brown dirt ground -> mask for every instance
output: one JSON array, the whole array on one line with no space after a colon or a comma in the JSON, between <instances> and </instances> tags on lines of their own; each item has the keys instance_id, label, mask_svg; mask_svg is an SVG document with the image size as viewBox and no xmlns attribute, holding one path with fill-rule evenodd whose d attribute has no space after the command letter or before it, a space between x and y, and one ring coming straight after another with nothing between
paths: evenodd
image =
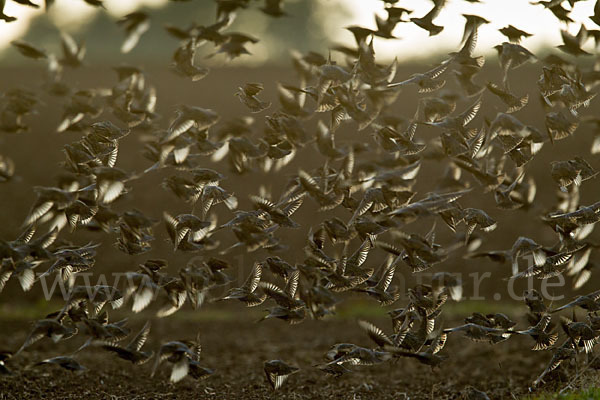
<instances>
[{"instance_id":1,"label":"brown dirt ground","mask_svg":"<svg viewBox=\"0 0 600 400\"><path fill-rule=\"evenodd\" d=\"M216 369L216 374L200 382L187 378L175 385L168 383L169 367L164 363L155 377L150 379L152 361L138 367L94 348L85 350L75 357L89 370L79 373L72 373L55 366L25 369L29 364L72 351L84 340L77 337L55 345L48 339L43 339L7 364L14 372L14 376L0 376L0 399L36 398L41 399L118 399L122 398L143 399L171 398L190 399L251 399L270 398L293 399L456 399L461 398L467 387L472 386L484 391L493 399L515 399L527 394L529 385L545 367L551 356L550 352L535 352L527 350L531 344L527 338L515 338L494 346L483 343L474 343L458 334L450 338L443 352L452 356L436 371L409 358L370 367L356 367L352 373L336 379L326 376L312 366L322 361L323 355L333 343L350 342L366 346L372 345L353 319L336 318L328 321L308 321L294 327L274 320L258 324L246 319L201 321L175 318L153 321L148 347L156 350L159 345L157 339L170 340L193 338L198 330L202 334L202 365ZM266 381L262 369L263 361L278 358L300 367L301 371L290 378L279 392L273 393ZM27 321L0 321L0 342L3 348L13 350L19 347L25 337L28 327ZM541 390L552 390L564 387L566 382L552 382ZM144 320L134 319L129 322L133 329L140 327ZM566 366L565 370L570 377L574 376L574 366ZM387 321L374 319L382 325Z\"/></svg>"}]
</instances>

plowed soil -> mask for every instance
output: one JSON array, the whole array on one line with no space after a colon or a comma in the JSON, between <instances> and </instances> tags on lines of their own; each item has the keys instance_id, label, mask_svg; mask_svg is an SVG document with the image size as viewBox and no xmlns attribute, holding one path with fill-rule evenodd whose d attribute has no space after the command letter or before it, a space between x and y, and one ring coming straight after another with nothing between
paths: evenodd
<instances>
[{"instance_id":1,"label":"plowed soil","mask_svg":"<svg viewBox=\"0 0 600 400\"><path fill-rule=\"evenodd\" d=\"M173 319L153 321L148 347L157 351L160 337L164 341L195 337L199 330L202 341L202 364L216 370L214 375L198 382L189 377L176 384L169 384L169 365L163 364L154 378L150 377L153 360L141 366L135 366L97 348L86 349L74 357L88 369L80 373L74 373L53 365L32 368L28 366L43 359L71 352L78 347L83 339L77 338L55 344L45 338L7 363L14 375L0 376L0 399L38 398L43 399L117 399L121 398L144 399L170 398L193 399L249 399L272 398L295 399L456 399L464 397L470 386L486 392L491 399L514 399L527 394L529 385L545 367L552 354L527 350L530 346L529 338L519 337L494 346L483 343L474 343L458 334L451 337L442 353L451 357L436 370L411 359L402 359L370 367L355 367L354 372L337 379L328 376L312 366L323 361L323 355L331 345L340 342L350 342L371 347L368 338L351 318L316 322L310 320L294 327L274 320L258 324L251 321L191 321ZM262 362L271 359L281 359L302 369L291 377L278 392L273 392L264 377ZM29 324L18 321L2 321L0 337L3 349L16 350L25 338ZM554 390L566 386L568 382L552 381L541 390ZM560 367L571 377L575 376L574 366ZM132 320L129 325L134 329L142 325L143 320ZM586 380L598 371L588 370Z\"/></svg>"}]
</instances>

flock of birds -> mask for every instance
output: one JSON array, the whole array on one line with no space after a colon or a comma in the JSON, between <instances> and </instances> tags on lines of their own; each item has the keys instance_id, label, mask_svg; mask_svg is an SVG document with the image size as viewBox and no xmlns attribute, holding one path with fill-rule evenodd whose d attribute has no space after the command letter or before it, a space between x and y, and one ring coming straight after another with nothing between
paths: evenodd
<instances>
[{"instance_id":1,"label":"flock of birds","mask_svg":"<svg viewBox=\"0 0 600 400\"><path fill-rule=\"evenodd\" d=\"M356 47L334 46L331 51L343 54L346 66L315 52L290 54L298 80L295 85L277 84L279 108L266 117L263 136L254 136L254 117L243 116L224 121L212 109L180 104L167 127L156 112L157 93L141 69L131 66L114 67L118 78L113 88L73 88L63 77L64 69L84 66L85 46L61 32L62 57L23 41L11 43L23 56L48 63L43 92L65 105L57 132L80 132L81 138L64 146L64 170L53 187L33 187L37 196L18 239L0 241L0 290L14 277L26 292L40 280L56 276L70 288L63 308L36 322L26 340L15 353L1 353L0 372L11 375L10 360L46 336L56 342L78 336L86 340L75 352L40 361L30 367L52 364L74 371L86 369L75 358L83 349L100 348L138 366L154 358L153 375L164 361L172 364L170 380L175 383L187 376L201 380L215 371L202 365L200 338L164 342L156 352L143 349L151 328L148 321L126 346L120 343L133 333L126 320L109 321L105 305L118 308L130 303L134 314L145 309L154 301L161 302L156 317L171 316L188 302L195 310L208 300L236 300L251 308L269 302L266 319L276 318L293 324L334 314L342 292L364 294L386 307L395 304L404 294L392 283L401 268L417 274L443 262L453 253L463 251L465 257L484 257L511 265L513 279L571 276L576 289L587 283L594 270L593 255L599 245L588 239L600 217L600 203L580 204L580 186L599 173L583 158L551 162L549 173L556 184L557 202L540 217L556 234L556 242L548 246L520 236L509 250L478 251L484 233L496 229L496 220L485 210L460 206L461 198L480 194L493 197L498 209L517 210L534 219L536 186L526 167L548 141L560 155L559 141L574 135L582 121L595 128L591 156L600 154L600 118L580 116L578 111L593 102L600 79L600 62L588 68L553 54L541 60L519 43L532 35L511 25L500 30L509 40L496 46L503 76L497 82L477 83L486 58L474 55L478 31L490 21L476 15L465 15L465 27L460 49L429 70L396 80L397 60L385 66L375 62L374 40L393 39L396 24L413 23L435 36L444 29L434 24L446 1L438 0L426 16L404 19L412 13L391 0L385 2L386 19L376 15L376 30L355 25L347 28L356 38ZM532 383L532 388L552 379L559 365L576 359L580 352L591 354L600 337L600 290L553 309L534 288L523 293L530 327L519 327L508 315L472 313L460 327L441 327L440 316L447 300L461 301L463 285L457 275L441 271L432 275L431 282L408 288L406 305L388 312L394 330L390 333L365 320L359 323L375 346L364 347L349 343L336 343L316 367L335 377L351 372L354 367L375 365L407 356L434 368L448 358L442 351L449 335L460 332L475 341L497 344L520 334L532 337L532 350L552 352L551 362ZM150 259L126 274L126 287L74 285L78 273L93 271L99 243L75 244L58 238L65 228L116 236L115 246L128 256L149 252L158 220L136 209L117 211L115 205L126 196L131 183L159 170L173 171L162 186L191 207L190 213L177 215L164 211L162 217L174 251L204 255L171 275L164 259ZM253 5L251 0L216 0L217 18L213 25L166 26L167 32L180 40L170 69L192 82L209 75L209 69L195 62L197 48L214 44L214 56L221 54L231 59L250 54L247 47L259 39L227 30L238 12ZM271 174L280 173L302 149L312 148L324 162L310 170L299 169L276 197L264 186L249 198L253 209L241 210L232 189L221 185L225 174L205 167L224 160L232 173L249 174L258 169ZM0 105L0 130L9 134L28 131L27 121L41 104L39 92L13 88L4 93ZM513 114L527 106L531 96L509 86L516 69L529 62L540 65L537 95L546 112L544 126L529 125ZM255 262L245 283L214 299L211 290L232 283L227 253L237 248L269 255ZM140 174L117 168L119 143L130 134L144 137L144 155L151 164ZM150 17L140 10L117 21L127 34L120 50L130 52L150 26ZM415 200L414 188L421 164L430 159L445 165L433 191ZM582 25L576 37L563 30L560 50L576 58L590 54L583 49L589 37L599 43L599 33ZM262 83L246 83L235 94L251 114L277 107L261 98ZM304 258L298 262L284 259L288 245L278 238L279 229L305 228ZM277 390L298 368L278 359L263 364L268 383ZM421 93L413 118L405 119L392 110L402 90L411 85ZM579 1L537 1L564 23L573 24L568 11ZM295 212L307 202L316 204L321 223L305 227L293 219ZM489 104L496 115L475 127L471 123L482 109L484 92L500 100ZM0 182L12 181L16 165L5 155L0 156ZM273 18L288 16L280 1L265 0L261 11ZM336 144L335 132L345 126L370 133ZM444 245L436 242L436 222L450 229L456 240ZM582 308L588 314L585 321L552 315L566 309ZM436 220L427 235L408 232L409 223ZM233 213L228 222L219 222L214 208L222 204ZM374 251L387 256L377 269L365 261ZM226 231L234 235L236 242L225 248L218 239ZM432 140L420 140L418 132L424 128L436 133ZM451 75L457 81L457 90L442 91ZM599 0L589 22L600 24ZM348 215L346 220L330 215L335 208ZM85 2L102 7L101 0ZM469 105L456 111L462 101Z\"/></svg>"}]
</instances>

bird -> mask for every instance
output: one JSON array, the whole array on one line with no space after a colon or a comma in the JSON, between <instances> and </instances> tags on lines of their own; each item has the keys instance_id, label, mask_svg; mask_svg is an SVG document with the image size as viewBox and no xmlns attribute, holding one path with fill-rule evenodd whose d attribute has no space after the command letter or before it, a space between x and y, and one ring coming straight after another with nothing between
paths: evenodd
<instances>
[{"instance_id":1,"label":"bird","mask_svg":"<svg viewBox=\"0 0 600 400\"><path fill-rule=\"evenodd\" d=\"M193 127L199 130L207 129L215 124L219 121L220 117L215 111L194 106L190 106L182 104L176 109L176 117L171 124L168 130L168 136L163 140L167 141L171 140L181 135Z\"/></svg>"},{"instance_id":2,"label":"bird","mask_svg":"<svg viewBox=\"0 0 600 400\"><path fill-rule=\"evenodd\" d=\"M498 341L503 339L503 337L506 333L506 329L491 328L472 323L469 323L452 328L447 328L443 330L444 333L457 332L457 331L464 332L464 336L474 341L488 341L491 343L495 343Z\"/></svg>"},{"instance_id":3,"label":"bird","mask_svg":"<svg viewBox=\"0 0 600 400\"><path fill-rule=\"evenodd\" d=\"M67 356L58 356L43 360L32 365L32 367L35 367L47 365L57 365L67 370L75 372L85 371L87 368L82 365L75 359Z\"/></svg>"},{"instance_id":4,"label":"bird","mask_svg":"<svg viewBox=\"0 0 600 400\"><path fill-rule=\"evenodd\" d=\"M412 13L412 11L401 7L386 7L385 10L387 14L387 18L385 19L380 17L379 15L375 14L375 20L377 27L377 31L375 31L375 35L386 39L396 39L392 33L395 28L399 23L404 22L410 22L402 19L403 16Z\"/></svg>"},{"instance_id":5,"label":"bird","mask_svg":"<svg viewBox=\"0 0 600 400\"><path fill-rule=\"evenodd\" d=\"M573 301L555 309L551 310L552 313L560 311L568 308L575 307L579 307L588 311L589 312L593 312L600 311L600 291L596 291L585 295L579 296Z\"/></svg>"},{"instance_id":6,"label":"bird","mask_svg":"<svg viewBox=\"0 0 600 400\"><path fill-rule=\"evenodd\" d=\"M436 298L443 292L448 292L453 301L460 301L463 296L463 290L462 283L459 277L447 272L436 272L431 278L432 285Z\"/></svg>"},{"instance_id":7,"label":"bird","mask_svg":"<svg viewBox=\"0 0 600 400\"><path fill-rule=\"evenodd\" d=\"M16 3L34 8L36 9L39 8L39 5L36 4L29 0L14 0Z\"/></svg>"},{"instance_id":8,"label":"bird","mask_svg":"<svg viewBox=\"0 0 600 400\"><path fill-rule=\"evenodd\" d=\"M546 114L545 123L549 138L550 138L551 142L564 139L570 136L575 132L579 125L579 120L570 113L566 113L562 111L557 112L553 111Z\"/></svg>"},{"instance_id":9,"label":"bird","mask_svg":"<svg viewBox=\"0 0 600 400\"><path fill-rule=\"evenodd\" d=\"M271 256L266 258L264 263L274 275L281 276L284 280L288 281L296 267L290 264L278 256Z\"/></svg>"},{"instance_id":10,"label":"bird","mask_svg":"<svg viewBox=\"0 0 600 400\"><path fill-rule=\"evenodd\" d=\"M17 40L10 42L23 56L34 59L47 59L48 55L45 50L40 49L29 43L22 41Z\"/></svg>"},{"instance_id":11,"label":"bird","mask_svg":"<svg viewBox=\"0 0 600 400\"><path fill-rule=\"evenodd\" d=\"M46 336L52 339L55 343L61 340L66 340L77 334L78 330L76 326L72 326L64 325L56 319L41 319L36 321L32 330L21 347L13 355L17 356L25 349Z\"/></svg>"},{"instance_id":12,"label":"bird","mask_svg":"<svg viewBox=\"0 0 600 400\"><path fill-rule=\"evenodd\" d=\"M478 15L468 14L461 14L466 19L465 26L462 39L461 40L461 44L465 42L471 35L479 29L482 25L491 23L488 20Z\"/></svg>"},{"instance_id":13,"label":"bird","mask_svg":"<svg viewBox=\"0 0 600 400\"><path fill-rule=\"evenodd\" d=\"M10 158L4 155L0 155L0 183L7 182L13 178L15 171L15 165L14 161Z\"/></svg>"},{"instance_id":14,"label":"bird","mask_svg":"<svg viewBox=\"0 0 600 400\"><path fill-rule=\"evenodd\" d=\"M561 317L561 325L563 329L572 342L575 347L575 350L578 352L579 347L583 347L585 353L589 353L593 351L593 347L596 345L599 335L597 331L596 331L590 326L584 322L571 321L571 320L565 317Z\"/></svg>"},{"instance_id":15,"label":"bird","mask_svg":"<svg viewBox=\"0 0 600 400\"><path fill-rule=\"evenodd\" d=\"M584 25L581 25L579 32L576 36L571 35L567 30L561 30L561 36L564 43L556 47L564 52L574 56L592 55L581 48L584 44L588 38L588 34L586 29Z\"/></svg>"},{"instance_id":16,"label":"bird","mask_svg":"<svg viewBox=\"0 0 600 400\"><path fill-rule=\"evenodd\" d=\"M190 370L190 361L198 361L201 349L198 341L172 341L162 344L155 358L155 362L152 370L151 377L154 376L158 367L163 361L167 361L173 365L170 377L170 381L173 383L177 383L187 376Z\"/></svg>"},{"instance_id":17,"label":"bird","mask_svg":"<svg viewBox=\"0 0 600 400\"><path fill-rule=\"evenodd\" d=\"M129 53L138 43L142 35L148 31L150 27L150 21L149 17L145 12L137 11L126 15L116 22L118 25L122 26L126 33L126 37L120 48L122 53Z\"/></svg>"},{"instance_id":18,"label":"bird","mask_svg":"<svg viewBox=\"0 0 600 400\"><path fill-rule=\"evenodd\" d=\"M294 311L304 307L304 302L300 299L297 298L297 290L300 276L300 272L297 268L291 274L283 290L274 284L267 282L259 282L259 286L268 298L272 298L281 307Z\"/></svg>"},{"instance_id":19,"label":"bird","mask_svg":"<svg viewBox=\"0 0 600 400\"><path fill-rule=\"evenodd\" d=\"M236 299L245 303L249 307L257 306L263 303L267 297L267 293L255 292L259 288L259 284L261 280L263 269L262 263L255 263L249 276L242 287L230 289L227 295L220 300Z\"/></svg>"},{"instance_id":20,"label":"bird","mask_svg":"<svg viewBox=\"0 0 600 400\"><path fill-rule=\"evenodd\" d=\"M77 68L83 65L83 59L85 55L86 51L86 47L82 44L78 44L72 36L65 32L61 32L61 41L63 53L63 58L59 59L59 63L65 66L73 68Z\"/></svg>"},{"instance_id":21,"label":"bird","mask_svg":"<svg viewBox=\"0 0 600 400\"><path fill-rule=\"evenodd\" d=\"M246 107L249 108L252 113L257 113L265 110L270 107L271 103L267 102L261 101L257 96L264 88L261 83L247 83L242 87L238 88L238 90L235 94Z\"/></svg>"},{"instance_id":22,"label":"bird","mask_svg":"<svg viewBox=\"0 0 600 400\"><path fill-rule=\"evenodd\" d=\"M562 362L568 360L575 358L577 353L571 340L570 339L565 341L562 345L558 347L554 350L552 358L549 363L545 370L534 380L533 385L534 388L538 386L542 381L544 377L552 371L559 367Z\"/></svg>"},{"instance_id":23,"label":"bird","mask_svg":"<svg viewBox=\"0 0 600 400\"><path fill-rule=\"evenodd\" d=\"M380 280L377 284L371 287L367 287L366 289L357 289L365 292L369 295L374 298L383 306L391 305L398 300L401 294L398 290L388 290L391 283L393 279L395 271L395 265L390 263L390 265L384 270Z\"/></svg>"},{"instance_id":24,"label":"bird","mask_svg":"<svg viewBox=\"0 0 600 400\"><path fill-rule=\"evenodd\" d=\"M120 308L123 304L124 299L120 290L113 286L100 284L98 285L76 285L72 287L65 299L65 304L56 318L58 320L74 307L81 301L87 301L89 305L93 307L94 314L98 315L104 306L108 303L114 309Z\"/></svg>"},{"instance_id":25,"label":"bird","mask_svg":"<svg viewBox=\"0 0 600 400\"><path fill-rule=\"evenodd\" d=\"M16 17L10 16L4 13L4 9L6 4L6 0L0 0L0 20L2 20L6 23L8 23L16 21L17 19Z\"/></svg>"},{"instance_id":26,"label":"bird","mask_svg":"<svg viewBox=\"0 0 600 400\"><path fill-rule=\"evenodd\" d=\"M331 43L329 53L293 50L301 36L284 46L292 61L284 82L268 67L237 77L223 69L214 74L211 65L234 66L238 56L253 64L272 60L271 44L287 38L270 38L277 25L292 29L302 16L283 0L215 0L216 12L188 24L172 19L166 25L170 60L163 65L182 78L173 87L134 63L111 67L106 78L95 69L96 49L88 42L91 57L87 58L83 35L59 32L40 41L16 38L11 43L13 55L44 63L39 70L21 71L26 83L8 75L0 99L1 154L0 175L6 205L3 229L10 233L14 217L24 221L17 236L0 238L0 288L18 308L19 298L11 298L16 284L31 297L40 289L62 303L51 313L35 320L16 352L0 351L0 375L18 375L19 356L29 359L44 336L53 339L43 360L24 369L50 364L82 372L80 353L88 350L103 359L122 358L123 374L155 357L149 378L154 381L162 362L168 362L170 385L189 377L198 381L216 374L200 357L202 350L226 360L238 348L223 342L226 335L253 329L244 320L283 320L291 326L281 332L287 344L272 340L270 321L259 326L269 351L261 352L253 335L244 336L241 369L260 358L270 387L277 391L299 367L271 357L288 345L301 352L306 346L327 349L322 360L295 359L337 379L354 372L359 383L365 376L410 358L430 367L442 384L448 378L436 371L451 357L458 374L469 370L468 354L485 358L487 344L502 344L501 366L519 359L522 346L533 348L527 364L539 369L530 391L559 376L572 383L584 375L578 353L591 354L600 337L599 292L579 293L560 303L530 286L521 296L508 292L525 307L500 308L494 303L449 307L447 300L462 301L469 283L451 268L451 260L476 259L467 265L484 268L487 260L510 265L509 287L516 278L534 277L544 280L566 274L577 291L585 284L593 286L597 263L594 230L600 219L600 201L594 197L595 160L582 152L600 153L600 126L592 108L600 78L598 64L579 62L600 40L600 30L587 28L600 20L600 2L596 1L592 17L580 14L578 0L542 0L531 3L554 15L561 53L539 58L521 44L533 35L510 24L495 26L475 0L463 3L464 30L456 48L422 68L379 57L380 43L398 38L401 28L427 31L401 40L427 44L427 36L453 34L441 24L442 12L457 16L444 0L433 0L419 16L396 0L383 0L369 25L352 21L344 29L354 45ZM217 321L201 325L222 335L203 350L199 338L175 340L188 301L194 310L223 306L220 301L234 299L248 307L266 304L259 318L244 307L228 333ZM123 35L116 42L122 53L131 52L155 27L153 13L134 8L123 15L103 0L84 0L89 5L113 15ZM330 318L331 329L321 329L324 320L337 313L346 318L349 306L368 297L383 305L401 304L351 325ZM502 74L494 78L484 56L476 54L478 34L490 27L506 37L495 46ZM509 395L483 378L476 387L446 387L448 397L481 398ZM316 383L289 382L290 390L310 396L322 389L331 397L345 385L338 382ZM158 319L180 313L150 330L150 321L129 323L127 317L152 306ZM370 342L366 345L334 341L340 327L345 335L363 331ZM460 343L465 351L443 347L458 331L474 342ZM0 0L0 20L16 21L10 3ZM117 309L131 300L131 310L117 312L123 319L109 321L107 306ZM481 288L502 285L503 266ZM24 159L32 161L43 178L36 185ZM263 28L245 22L254 12L268 22ZM389 388L374 389L368 381L358 389L384 396ZM515 380L514 393L525 392L527 378ZM172 0L169 6L185 13L185 0ZM16 6L38 8L34 0L15 0ZM58 132L57 139L34 135L45 129ZM30 199L28 213L20 215L20 199ZM163 200L164 193L152 191L156 183L174 195ZM313 341L300 343L305 331L312 331ZM486 308L463 316L465 306ZM403 379L414 380L416 372L408 368ZM255 384L248 395L269 389ZM144 347L147 341L161 343L152 350ZM565 138L577 135L577 149ZM216 387L206 385L203 392L212 395ZM554 151L541 153L548 140ZM56 124L46 118L54 109ZM161 218L167 229L155 229ZM225 367L223 379L234 378ZM46 11L55 3L45 0ZM94 71L94 80L83 79Z\"/></svg>"},{"instance_id":27,"label":"bird","mask_svg":"<svg viewBox=\"0 0 600 400\"><path fill-rule=\"evenodd\" d=\"M102 349L116 354L120 358L131 362L137 365L143 364L153 357L154 353L151 350L150 352L140 350L144 345L148 337L150 330L150 323L148 320L137 335L133 338L131 342L124 347L114 344L105 344L101 345Z\"/></svg>"},{"instance_id":28,"label":"bird","mask_svg":"<svg viewBox=\"0 0 600 400\"><path fill-rule=\"evenodd\" d=\"M434 36L439 34L444 28L443 26L435 25L432 21L437 18L437 17L442 10L446 3L446 0L433 0L434 5L432 9L424 16L419 18L415 17L410 18L410 21L421 28L428 31L430 36Z\"/></svg>"},{"instance_id":29,"label":"bird","mask_svg":"<svg viewBox=\"0 0 600 400\"><path fill-rule=\"evenodd\" d=\"M534 264L525 270L512 277L517 278L530 277L534 276L538 279L545 279L556 276L561 275L566 268L565 263L571 259L573 253L560 253L546 257L545 263L540 266Z\"/></svg>"},{"instance_id":30,"label":"bird","mask_svg":"<svg viewBox=\"0 0 600 400\"><path fill-rule=\"evenodd\" d=\"M127 319L114 322L109 322L108 318L108 314L104 312L95 318L82 317L83 327L82 334L90 336L73 354L77 353L83 350L93 344L103 344L101 343L115 344L129 335L130 329L126 327Z\"/></svg>"},{"instance_id":31,"label":"bird","mask_svg":"<svg viewBox=\"0 0 600 400\"><path fill-rule=\"evenodd\" d=\"M594 13L590 18L593 22L600 26L600 6L597 0L596 2L593 9Z\"/></svg>"},{"instance_id":32,"label":"bird","mask_svg":"<svg viewBox=\"0 0 600 400\"><path fill-rule=\"evenodd\" d=\"M271 17L280 17L288 15L284 12L282 7L283 3L283 0L265 0L265 4L260 10L265 14Z\"/></svg>"},{"instance_id":33,"label":"bird","mask_svg":"<svg viewBox=\"0 0 600 400\"><path fill-rule=\"evenodd\" d=\"M559 186L561 191L566 192L569 186L573 185L577 186L581 185L583 181L593 178L598 174L587 161L579 157L577 157L572 160L564 161L551 161L551 175L553 179Z\"/></svg>"},{"instance_id":34,"label":"bird","mask_svg":"<svg viewBox=\"0 0 600 400\"><path fill-rule=\"evenodd\" d=\"M225 39L225 40L219 47L216 52L209 55L208 57L212 57L218 54L225 54L228 59L232 60L243 55L251 55L251 53L247 50L245 46L247 43L251 43L256 44L260 40L249 35L242 33L233 32L231 33L226 33L222 35Z\"/></svg>"},{"instance_id":35,"label":"bird","mask_svg":"<svg viewBox=\"0 0 600 400\"><path fill-rule=\"evenodd\" d=\"M165 211L163 215L166 227L175 250L194 251L202 248L202 240L208 235L211 224L209 221L204 221L192 214L181 214L174 217Z\"/></svg>"},{"instance_id":36,"label":"bird","mask_svg":"<svg viewBox=\"0 0 600 400\"><path fill-rule=\"evenodd\" d=\"M508 77L508 71L515 69L527 63L536 61L537 57L532 53L521 45L507 42L504 42L500 45L493 46L497 51L500 64L504 73L503 81L506 82Z\"/></svg>"},{"instance_id":37,"label":"bird","mask_svg":"<svg viewBox=\"0 0 600 400\"><path fill-rule=\"evenodd\" d=\"M561 3L560 3L555 0L550 0L546 1L538 1L534 3L533 2L530 4L537 5L542 5L553 13L556 18L560 21L567 23L574 22L569 16L570 11L563 7Z\"/></svg>"},{"instance_id":38,"label":"bird","mask_svg":"<svg viewBox=\"0 0 600 400\"><path fill-rule=\"evenodd\" d=\"M218 0L217 3L217 8L216 17L217 21L224 19L230 18L235 15L237 10L247 8L247 1L243 0L244 1L239 1L233 0L235 1L225 0Z\"/></svg>"},{"instance_id":39,"label":"bird","mask_svg":"<svg viewBox=\"0 0 600 400\"><path fill-rule=\"evenodd\" d=\"M384 348L396 357L405 357L414 358L423 364L431 366L432 370L448 359L447 355L437 354L444 348L447 338L447 334L443 333L433 339L431 343L425 351L412 352L392 347L386 346Z\"/></svg>"},{"instance_id":40,"label":"bird","mask_svg":"<svg viewBox=\"0 0 600 400\"><path fill-rule=\"evenodd\" d=\"M83 0L85 3L91 6L101 8L105 8L104 3L103 5L103 0Z\"/></svg>"},{"instance_id":41,"label":"bird","mask_svg":"<svg viewBox=\"0 0 600 400\"><path fill-rule=\"evenodd\" d=\"M270 360L264 362L264 371L268 382L272 389L276 390L280 389L289 376L299 371L298 367L288 365L288 364L281 360Z\"/></svg>"},{"instance_id":42,"label":"bird","mask_svg":"<svg viewBox=\"0 0 600 400\"><path fill-rule=\"evenodd\" d=\"M480 70L479 68L474 66L468 65L461 65L459 70L453 70L456 79L463 91L470 97L478 95L486 88L474 82L473 83L473 78Z\"/></svg>"},{"instance_id":43,"label":"bird","mask_svg":"<svg viewBox=\"0 0 600 400\"><path fill-rule=\"evenodd\" d=\"M479 209L471 208L465 208L464 211L464 219L467 226L467 235L465 240L468 241L468 236L472 234L477 227L485 232L490 232L496 229L498 223L492 218L484 211Z\"/></svg>"},{"instance_id":44,"label":"bird","mask_svg":"<svg viewBox=\"0 0 600 400\"><path fill-rule=\"evenodd\" d=\"M545 350L553 346L558 339L558 333L553 332L549 329L549 325L551 321L551 317L550 314L542 314L539 321L536 325L531 327L527 330L515 331L515 333L529 335L535 340L535 344L532 350L537 351L541 350Z\"/></svg>"},{"instance_id":45,"label":"bird","mask_svg":"<svg viewBox=\"0 0 600 400\"><path fill-rule=\"evenodd\" d=\"M193 82L199 81L207 76L210 70L209 68L202 66L197 66L194 62L197 47L196 38L192 38L178 48L173 55L173 62L171 65L172 70L179 75L188 78ZM169 141L173 137L168 137Z\"/></svg>"},{"instance_id":46,"label":"bird","mask_svg":"<svg viewBox=\"0 0 600 400\"><path fill-rule=\"evenodd\" d=\"M0 353L0 375L12 375L13 373L6 365L6 361L7 361L12 357L12 353L7 351L3 351L1 352Z\"/></svg>"},{"instance_id":47,"label":"bird","mask_svg":"<svg viewBox=\"0 0 600 400\"><path fill-rule=\"evenodd\" d=\"M416 84L419 88L419 93L432 92L441 89L445 85L446 81L437 79L448 69L448 63L443 63L426 72L414 74L411 78L400 82L388 84L388 87L399 87L410 84Z\"/></svg>"},{"instance_id":48,"label":"bird","mask_svg":"<svg viewBox=\"0 0 600 400\"><path fill-rule=\"evenodd\" d=\"M469 386L464 391L464 397L465 399L474 400L488 400L490 399L486 392L479 390L475 387Z\"/></svg>"},{"instance_id":49,"label":"bird","mask_svg":"<svg viewBox=\"0 0 600 400\"><path fill-rule=\"evenodd\" d=\"M531 239L526 237L520 236L513 245L510 251L512 266L512 274L514 275L518 273L518 259L525 254L532 256L536 266L540 266L545 263L547 256L542 246Z\"/></svg>"},{"instance_id":50,"label":"bird","mask_svg":"<svg viewBox=\"0 0 600 400\"><path fill-rule=\"evenodd\" d=\"M512 113L518 111L527 105L529 98L527 94L521 97L519 97L511 93L505 88L504 89L495 84L489 81L486 86L488 90L502 100L508 107L505 113Z\"/></svg>"},{"instance_id":51,"label":"bird","mask_svg":"<svg viewBox=\"0 0 600 400\"><path fill-rule=\"evenodd\" d=\"M394 346L394 342L379 328L368 321L360 320L358 323L360 327L364 330L372 341L378 345L378 347L382 348L386 345Z\"/></svg>"},{"instance_id":52,"label":"bird","mask_svg":"<svg viewBox=\"0 0 600 400\"><path fill-rule=\"evenodd\" d=\"M517 28L512 25L507 25L509 26L499 29L500 33L507 37L511 43L519 44L523 38L527 38L533 36L532 34L528 33Z\"/></svg>"}]
</instances>

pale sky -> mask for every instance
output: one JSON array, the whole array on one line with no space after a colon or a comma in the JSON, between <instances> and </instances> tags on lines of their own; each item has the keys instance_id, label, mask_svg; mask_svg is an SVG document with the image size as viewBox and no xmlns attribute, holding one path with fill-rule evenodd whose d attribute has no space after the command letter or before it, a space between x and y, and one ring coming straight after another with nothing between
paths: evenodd
<instances>
[{"instance_id":1,"label":"pale sky","mask_svg":"<svg viewBox=\"0 0 600 400\"><path fill-rule=\"evenodd\" d=\"M566 28L544 7L531 5L528 0L484 0L480 3L469 3L462 0L448 0L447 5L434 22L445 27L441 34L428 38L428 33L411 23L400 23L394 32L401 40L390 40L376 39L375 48L378 58L384 59L398 57L400 61L428 56L433 53L446 53L457 49L461 38L464 25L463 13L476 14L492 21L480 29L476 54L491 53L493 46L506 40L497 30L511 24L536 36L523 40L523 45L533 51L544 45L556 46L561 43L560 28ZM327 21L325 25L330 41L353 46L353 36L342 27L350 25L359 25L375 29L374 12L385 18L383 2L378 0L287 0L291 1L315 1L314 6L318 17ZM58 0L48 14L58 28L67 28L71 31L88 21L97 12L104 12L88 5L80 0ZM0 50L8 46L11 40L19 38L25 31L33 16L42 12L7 1L5 11L7 15L16 16L19 20L12 23L0 22ZM158 7L165 4L168 0L104 0L108 13L120 17L134 10L139 6ZM598 29L587 17L593 14L594 0L577 2L570 16L577 22L567 28L572 34L577 32L582 21L590 29ZM424 0L401 0L399 6L413 10L412 16L421 17L432 7L432 3ZM265 54L259 51L252 63L260 62ZM587 48L591 48L592 44L588 43ZM198 21L205 24L209 21ZM36 1L43 4L43 0Z\"/></svg>"},{"instance_id":2,"label":"pale sky","mask_svg":"<svg viewBox=\"0 0 600 400\"><path fill-rule=\"evenodd\" d=\"M26 31L34 16L44 13L44 0L33 0L33 2L40 5L40 9L34 9L30 7L23 6L8 0L5 6L4 11L6 15L17 17L19 20L9 23L4 23L4 21L0 21L0 50L10 45L10 41L20 38ZM104 12L87 4L81 0L56 0L55 3L48 13L49 16L58 28L66 28L73 30L89 21L96 12ZM104 0L105 7L109 13L117 17L121 17L133 11L142 6L151 7L159 7L165 5L168 0Z\"/></svg>"},{"instance_id":3,"label":"pale sky","mask_svg":"<svg viewBox=\"0 0 600 400\"><path fill-rule=\"evenodd\" d=\"M462 36L465 20L462 14L475 14L487 19L492 23L480 27L476 52L480 54L492 52L495 45L507 40L498 30L510 24L535 36L525 39L521 44L533 51L545 45L555 46L562 43L559 29L566 29L565 24L560 24L551 12L543 7L531 5L528 0L484 0L480 3L470 3L463 0L448 0L447 4L435 21L436 25L444 26L444 30L437 36L429 37L428 32L411 23L399 23L393 33L401 40L376 40L375 44L376 56L406 58L428 57L431 53L457 51ZM323 15L332 15L339 6L344 6L350 11L352 18L340 24L333 25L327 24L332 36L343 40L345 44L353 44L353 35L349 32L340 32L340 26L359 25L371 28L376 28L373 13L386 17L382 1L360 0L330 0L321 2ZM567 30L572 33L576 34L582 21L589 29L599 29L587 18L593 14L594 1L582 1L577 3L570 16L577 24L571 24ZM414 11L409 17L422 17L432 8L432 2L421 0L401 0L398 6ZM586 49L594 45L589 42Z\"/></svg>"}]
</instances>

